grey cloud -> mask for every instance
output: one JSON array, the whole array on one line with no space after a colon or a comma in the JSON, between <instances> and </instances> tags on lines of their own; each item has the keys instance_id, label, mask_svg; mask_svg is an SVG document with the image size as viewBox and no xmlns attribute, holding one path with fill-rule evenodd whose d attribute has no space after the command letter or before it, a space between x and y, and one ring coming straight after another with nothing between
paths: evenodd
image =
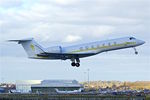
<instances>
[{"instance_id":1,"label":"grey cloud","mask_svg":"<svg viewBox=\"0 0 150 100\"><path fill-rule=\"evenodd\" d=\"M147 0L132 0L134 1L126 0L91 0L93 1L87 0L83 0L69 1L65 0L60 2L56 0L57 1L49 0L44 1L42 0L37 1L39 2L35 2L27 8L23 6L20 10L10 8L5 10L5 12L1 13L0 12L0 17L1 27L0 32L2 35L3 39L11 38L34 37L39 39L44 38L40 41L57 41L62 40L62 41L66 39L65 37L71 34L77 35L88 40L88 39L92 39L90 34L92 34L94 40L95 37L100 38L98 37L104 36L108 34L117 33L134 32L132 31L137 32L135 28L136 27L138 31L144 31L142 28L144 27L145 31L148 31L147 25L148 27L149 25L149 14L147 13L149 10L149 1ZM54 38L55 34L58 34L57 37ZM30 2L28 1L27 1L23 3L26 5L26 2Z\"/></svg>"},{"instance_id":2,"label":"grey cloud","mask_svg":"<svg viewBox=\"0 0 150 100\"><path fill-rule=\"evenodd\" d=\"M22 6L23 2L23 0L1 0L0 3L0 7L9 8Z\"/></svg>"}]
</instances>

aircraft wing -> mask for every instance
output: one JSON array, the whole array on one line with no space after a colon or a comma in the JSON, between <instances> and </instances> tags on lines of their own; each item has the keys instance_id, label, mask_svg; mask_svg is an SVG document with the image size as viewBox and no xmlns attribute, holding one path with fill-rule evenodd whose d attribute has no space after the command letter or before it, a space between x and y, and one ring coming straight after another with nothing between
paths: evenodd
<instances>
[{"instance_id":1,"label":"aircraft wing","mask_svg":"<svg viewBox=\"0 0 150 100\"><path fill-rule=\"evenodd\" d=\"M46 58L59 59L63 59L64 60L74 58L81 58L89 56L95 55L95 53L81 53L83 54L79 53L81 54L75 53L53 53L45 52L43 53L37 54L38 57L46 57L44 58L48 57Z\"/></svg>"}]
</instances>

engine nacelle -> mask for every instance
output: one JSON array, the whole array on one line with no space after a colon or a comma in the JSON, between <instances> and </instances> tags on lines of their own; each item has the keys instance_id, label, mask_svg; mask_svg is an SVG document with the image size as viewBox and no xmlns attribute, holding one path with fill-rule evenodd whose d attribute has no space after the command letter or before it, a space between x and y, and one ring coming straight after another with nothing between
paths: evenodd
<instances>
[{"instance_id":1,"label":"engine nacelle","mask_svg":"<svg viewBox=\"0 0 150 100\"><path fill-rule=\"evenodd\" d=\"M53 53L61 53L62 51L62 50L61 46L56 46L52 47L46 48L46 52Z\"/></svg>"}]
</instances>

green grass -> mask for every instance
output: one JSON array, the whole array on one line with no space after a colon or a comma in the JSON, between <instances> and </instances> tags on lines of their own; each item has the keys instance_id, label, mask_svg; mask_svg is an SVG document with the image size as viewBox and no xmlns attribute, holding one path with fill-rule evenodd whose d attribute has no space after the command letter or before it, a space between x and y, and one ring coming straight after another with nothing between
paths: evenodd
<instances>
[{"instance_id":1,"label":"green grass","mask_svg":"<svg viewBox=\"0 0 150 100\"><path fill-rule=\"evenodd\" d=\"M150 100L150 95L147 95L146 98L146 100Z\"/></svg>"}]
</instances>

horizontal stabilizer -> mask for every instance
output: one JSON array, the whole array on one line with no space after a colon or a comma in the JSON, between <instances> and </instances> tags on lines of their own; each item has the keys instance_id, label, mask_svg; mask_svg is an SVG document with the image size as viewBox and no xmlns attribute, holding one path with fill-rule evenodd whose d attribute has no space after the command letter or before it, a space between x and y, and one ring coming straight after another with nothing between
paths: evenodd
<instances>
[{"instance_id":1,"label":"horizontal stabilizer","mask_svg":"<svg viewBox=\"0 0 150 100\"><path fill-rule=\"evenodd\" d=\"M34 38L30 38L26 39L16 40L8 40L8 42L19 42L17 43L23 42L32 41L33 39Z\"/></svg>"},{"instance_id":2,"label":"horizontal stabilizer","mask_svg":"<svg viewBox=\"0 0 150 100\"><path fill-rule=\"evenodd\" d=\"M28 56L28 57L32 58L30 57L38 57L35 55L42 53L44 53L44 48L37 43L36 42L33 38L29 38L27 39L13 40L7 40L10 42L17 42L17 43L22 45Z\"/></svg>"}]
</instances>

